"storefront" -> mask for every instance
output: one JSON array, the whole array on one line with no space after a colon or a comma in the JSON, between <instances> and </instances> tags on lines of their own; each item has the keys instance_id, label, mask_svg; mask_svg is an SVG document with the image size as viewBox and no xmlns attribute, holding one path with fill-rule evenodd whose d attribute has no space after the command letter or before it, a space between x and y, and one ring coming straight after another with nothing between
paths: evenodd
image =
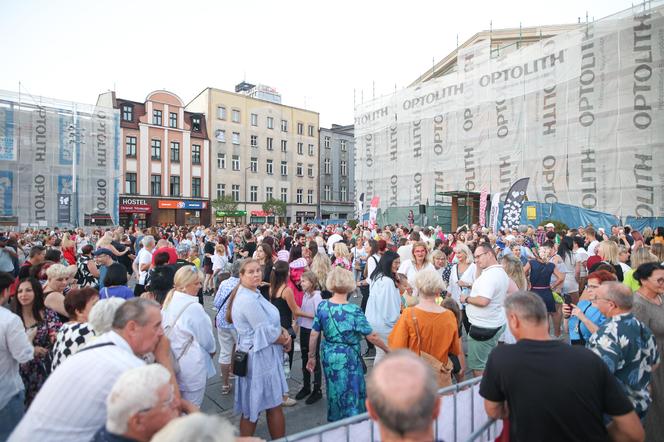
<instances>
[{"instance_id":1,"label":"storefront","mask_svg":"<svg viewBox=\"0 0 664 442\"><path fill-rule=\"evenodd\" d=\"M275 216L271 212L261 211L251 211L250 214L251 215L250 220L250 224L263 224L265 223L274 224Z\"/></svg>"},{"instance_id":2,"label":"storefront","mask_svg":"<svg viewBox=\"0 0 664 442\"><path fill-rule=\"evenodd\" d=\"M234 211L216 211L215 213L216 223L219 224L228 224L228 223L236 225L242 224L245 216L246 216L246 211L242 210L236 210Z\"/></svg>"},{"instance_id":3,"label":"storefront","mask_svg":"<svg viewBox=\"0 0 664 442\"><path fill-rule=\"evenodd\" d=\"M120 226L129 227L133 225L139 228L150 227L150 215L152 212L152 207L148 200L142 198L124 197L120 197L119 202L119 206Z\"/></svg>"},{"instance_id":4,"label":"storefront","mask_svg":"<svg viewBox=\"0 0 664 442\"><path fill-rule=\"evenodd\" d=\"M206 225L210 223L210 217L208 209L209 205L208 201L198 200L158 200L157 205L158 210L153 215L154 222L157 224L197 225L203 224Z\"/></svg>"},{"instance_id":5,"label":"storefront","mask_svg":"<svg viewBox=\"0 0 664 442\"><path fill-rule=\"evenodd\" d=\"M316 212L304 211L296 211L295 214L295 222L298 223L304 223L308 221L313 220L316 218Z\"/></svg>"}]
</instances>

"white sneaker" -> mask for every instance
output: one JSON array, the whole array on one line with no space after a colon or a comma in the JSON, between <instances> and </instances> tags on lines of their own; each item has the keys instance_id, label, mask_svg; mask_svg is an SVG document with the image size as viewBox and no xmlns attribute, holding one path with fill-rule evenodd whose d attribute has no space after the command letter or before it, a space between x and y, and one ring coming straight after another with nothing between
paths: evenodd
<instances>
[{"instance_id":1,"label":"white sneaker","mask_svg":"<svg viewBox=\"0 0 664 442\"><path fill-rule=\"evenodd\" d=\"M291 407L297 404L297 401L289 397L287 397L287 398L283 400L282 405L284 407Z\"/></svg>"}]
</instances>

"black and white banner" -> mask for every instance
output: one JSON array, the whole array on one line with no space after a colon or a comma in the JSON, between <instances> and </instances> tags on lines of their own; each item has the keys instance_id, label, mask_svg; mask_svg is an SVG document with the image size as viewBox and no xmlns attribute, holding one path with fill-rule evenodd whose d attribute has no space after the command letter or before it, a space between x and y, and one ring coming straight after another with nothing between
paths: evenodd
<instances>
[{"instance_id":1,"label":"black and white banner","mask_svg":"<svg viewBox=\"0 0 664 442\"><path fill-rule=\"evenodd\" d=\"M357 106L355 117L356 149L356 191L370 200L375 194L381 196L381 208L413 206L428 199L440 203L439 193L453 191L479 192L485 186L490 194L501 192L504 197L512 184L521 177L529 175L528 195L530 200L551 203L559 202L623 216L664 216L664 61L664 45L659 43L664 32L664 6L646 10L641 6L530 45L510 53L492 54L487 41L459 51L456 72Z\"/></svg>"}]
</instances>

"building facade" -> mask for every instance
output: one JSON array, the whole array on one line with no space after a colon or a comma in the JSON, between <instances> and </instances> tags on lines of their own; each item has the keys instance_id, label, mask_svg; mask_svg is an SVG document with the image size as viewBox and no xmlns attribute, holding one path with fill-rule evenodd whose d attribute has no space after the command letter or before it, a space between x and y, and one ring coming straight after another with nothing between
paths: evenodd
<instances>
[{"instance_id":1,"label":"building facade","mask_svg":"<svg viewBox=\"0 0 664 442\"><path fill-rule=\"evenodd\" d=\"M118 109L120 113L120 139L122 147L119 164L121 175L121 191L119 197L119 210L120 224L126 226L134 224L139 227L161 224L195 225L210 223L210 142L207 135L205 115L185 111L184 104L178 96L168 91L158 90L149 94L143 103L115 97L115 91L101 94L97 103Z\"/></svg>"},{"instance_id":2,"label":"building facade","mask_svg":"<svg viewBox=\"0 0 664 442\"><path fill-rule=\"evenodd\" d=\"M355 158L354 125L343 126L333 124L331 129L320 128L319 183L320 215L321 219L353 219L355 208L354 181Z\"/></svg>"},{"instance_id":3,"label":"building facade","mask_svg":"<svg viewBox=\"0 0 664 442\"><path fill-rule=\"evenodd\" d=\"M236 93L207 87L185 107L188 111L204 114L207 120L208 134L211 141L211 200L230 195L238 205L236 209L246 212L245 217L239 221L260 223L272 220L272 214L263 212L263 204L266 200L277 199L287 203L285 222L300 222L318 217L318 143L319 113L288 106L272 101L254 98L245 93ZM226 220L221 212L213 212L212 219L221 222Z\"/></svg>"}]
</instances>

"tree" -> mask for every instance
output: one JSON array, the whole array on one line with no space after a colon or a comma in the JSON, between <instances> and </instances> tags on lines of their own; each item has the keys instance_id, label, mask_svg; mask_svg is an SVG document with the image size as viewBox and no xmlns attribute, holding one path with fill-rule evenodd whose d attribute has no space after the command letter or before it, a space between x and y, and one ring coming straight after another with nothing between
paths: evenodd
<instances>
[{"instance_id":1,"label":"tree","mask_svg":"<svg viewBox=\"0 0 664 442\"><path fill-rule=\"evenodd\" d=\"M286 215L286 203L280 200L274 199L272 198L265 201L262 205L263 211L274 214L276 216L282 216L282 217Z\"/></svg>"},{"instance_id":2,"label":"tree","mask_svg":"<svg viewBox=\"0 0 664 442\"><path fill-rule=\"evenodd\" d=\"M234 200L232 196L228 195L224 195L226 196L218 197L212 201L211 205L213 206L216 211L231 212L236 211L238 203Z\"/></svg>"}]
</instances>

